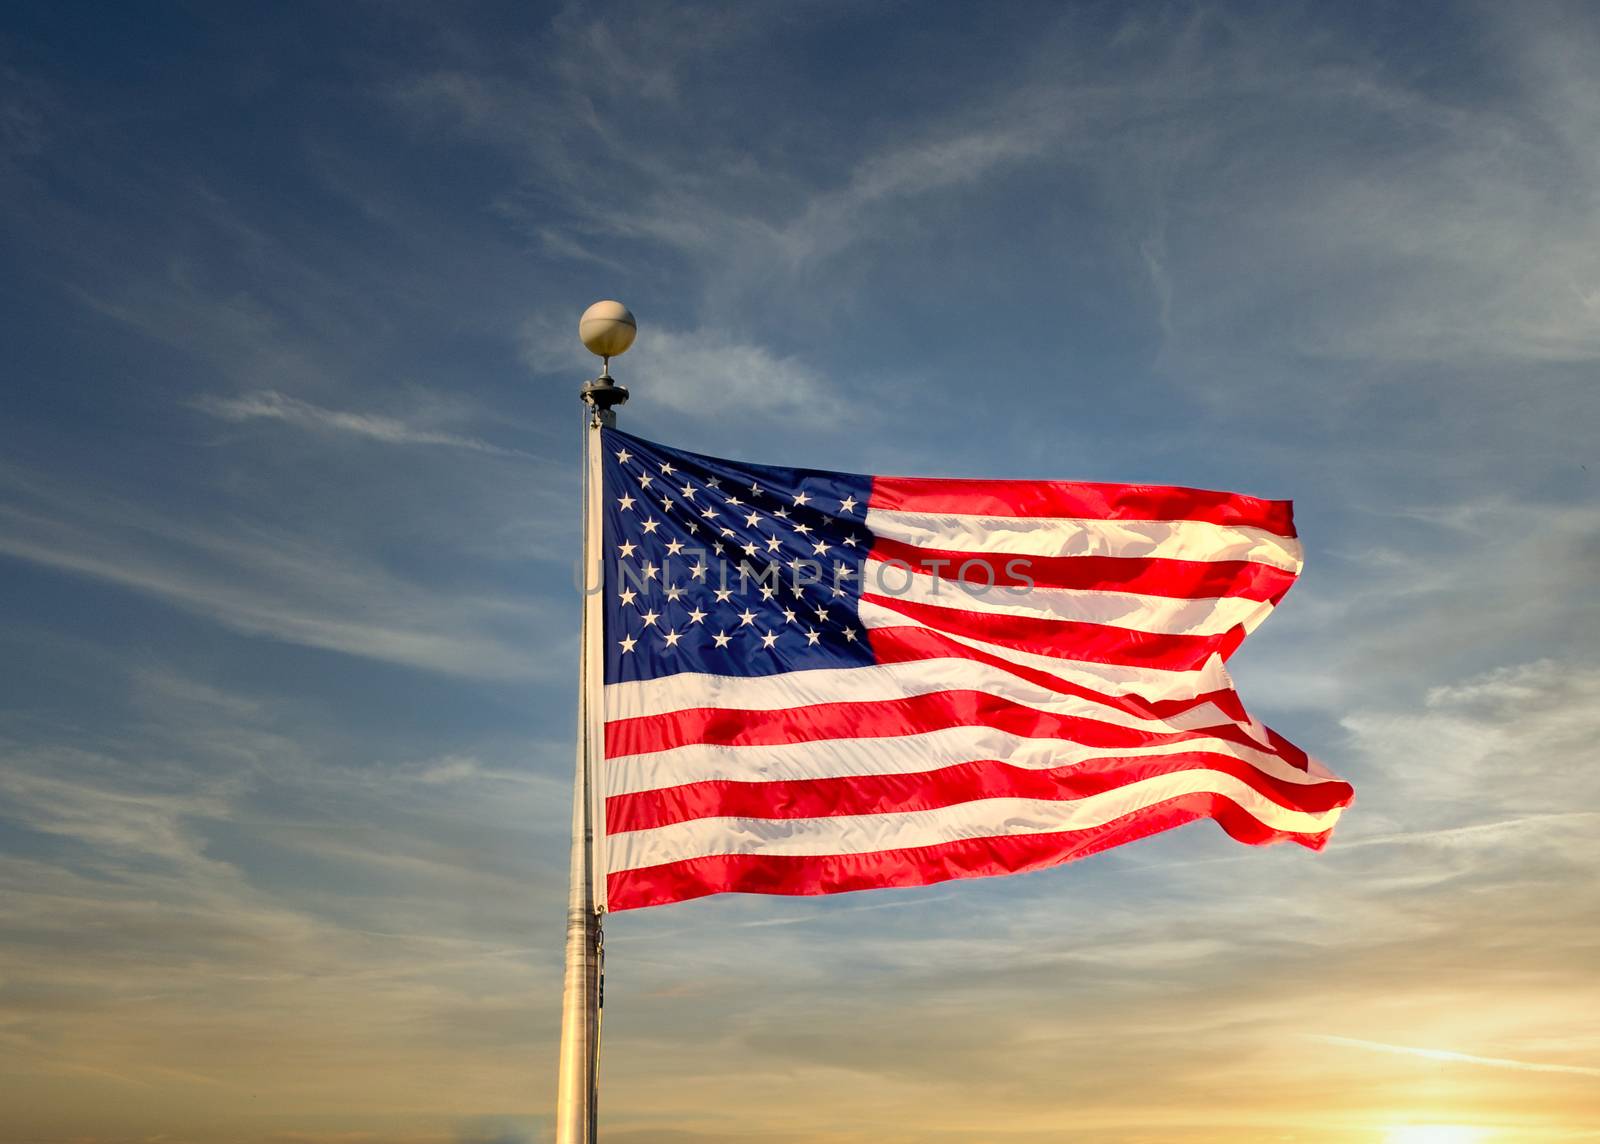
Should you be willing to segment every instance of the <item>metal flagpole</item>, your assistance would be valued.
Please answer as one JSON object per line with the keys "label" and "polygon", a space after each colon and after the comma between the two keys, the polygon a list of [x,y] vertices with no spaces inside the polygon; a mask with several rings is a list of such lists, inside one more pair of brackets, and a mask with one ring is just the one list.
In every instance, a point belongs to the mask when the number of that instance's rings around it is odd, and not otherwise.
{"label": "metal flagpole", "polygon": [[628,393],[609,376],[609,357],[624,352],[632,342],[637,325],[631,313],[618,302],[600,302],[589,308],[580,321],[580,338],[605,362],[600,376],[584,385],[580,392],[585,405],[583,492],[583,610],[569,892],[556,1117],[555,1144],[595,1144],[597,1134],[598,1072],[603,978],[603,941],[601,920],[605,909],[605,872],[603,864],[604,804],[596,773],[603,754],[603,573],[601,429],[615,427],[615,407],[627,401]]}

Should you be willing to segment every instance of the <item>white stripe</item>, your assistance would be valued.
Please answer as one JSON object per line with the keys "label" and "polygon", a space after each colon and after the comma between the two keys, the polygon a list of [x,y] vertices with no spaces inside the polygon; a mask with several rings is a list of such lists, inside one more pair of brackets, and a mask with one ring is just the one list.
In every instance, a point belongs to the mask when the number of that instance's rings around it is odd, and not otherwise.
{"label": "white stripe", "polygon": [[935,658],[901,663],[793,671],[776,675],[747,677],[686,672],[660,678],[607,684],[605,690],[606,719],[614,721],[700,708],[775,711],[822,704],[889,701],[949,690],[981,691],[1044,712],[1085,718],[1108,724],[1157,732],[1232,725],[1248,728],[1209,702],[1166,718],[1144,716],[1074,695],[1064,694],[1021,678],[1000,667],[961,658]]}
{"label": "white stripe", "polygon": [[979,760],[1000,760],[1023,769],[1052,769],[1104,757],[1144,758],[1205,751],[1236,758],[1275,778],[1307,786],[1327,781],[1328,776],[1304,773],[1276,755],[1210,737],[1139,747],[1094,747],[1069,739],[1025,737],[983,725],[963,725],[909,735],[739,746],[691,744],[660,751],[608,758],[605,767],[607,796],[670,788],[703,781],[769,782],[826,779],[878,774],[915,774]]}
{"label": "white stripe", "polygon": [[1136,695],[1148,700],[1185,699],[1209,692],[1233,689],[1233,683],[1220,657],[1213,654],[1200,668],[1184,671],[1110,664],[1058,658],[991,643],[947,631],[863,599],[858,606],[858,617],[867,629],[908,627],[934,631],[960,645],[983,651],[1001,659],[1048,673],[1066,681],[1112,695]]}
{"label": "white stripe", "polygon": [[873,534],[919,547],[961,552],[1010,554],[1017,556],[1100,556],[1176,559],[1207,562],[1248,561],[1298,572],[1303,564],[1300,542],[1259,528],[1194,521],[1139,521],[1046,517],[1006,517],[976,514],[918,513],[873,508],[867,514],[865,524]]}
{"label": "white stripe", "polygon": [[1221,793],[1272,829],[1301,833],[1319,833],[1332,827],[1340,812],[1310,813],[1285,809],[1233,776],[1196,769],[1139,781],[1087,798],[1069,801],[1010,799],[982,800],[926,811],[787,820],[735,818],[699,819],[610,836],[610,870],[614,872],[715,855],[754,853],[799,856],[858,854],[942,844],[966,839],[1066,832],[1095,828],[1132,813],[1188,793]]}
{"label": "white stripe", "polygon": [[1273,609],[1272,603],[1237,597],[1184,599],[1125,592],[1044,587],[995,587],[984,590],[982,570],[971,571],[972,589],[955,579],[956,568],[937,578],[920,572],[906,572],[902,566],[887,566],[875,558],[869,563],[867,591],[914,603],[991,614],[1096,624],[1150,633],[1205,636],[1222,635],[1239,624],[1252,631]]}

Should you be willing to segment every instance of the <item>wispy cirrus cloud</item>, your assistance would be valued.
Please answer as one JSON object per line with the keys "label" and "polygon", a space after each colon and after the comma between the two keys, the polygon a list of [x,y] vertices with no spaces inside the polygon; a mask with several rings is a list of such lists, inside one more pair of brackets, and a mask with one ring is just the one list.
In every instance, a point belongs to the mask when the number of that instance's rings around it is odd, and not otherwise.
{"label": "wispy cirrus cloud", "polygon": [[502,457],[543,460],[528,452],[496,445],[481,438],[414,425],[402,418],[386,414],[329,409],[273,390],[267,390],[231,397],[205,395],[193,400],[192,406],[220,420],[236,423],[264,420],[281,422],[308,430],[349,435],[388,444],[449,447]]}
{"label": "wispy cirrus cloud", "polygon": [[1600,1067],[1555,1064],[1506,1058],[1482,1056],[1452,1051],[1396,1045],[1336,1035],[1306,1034],[1309,1038],[1323,1043],[1350,1047],[1374,1052],[1415,1057],[1437,1061],[1503,1069],[1594,1077],[1600,1077]]}
{"label": "wispy cirrus cloud", "polygon": [[0,554],[138,591],[245,633],[440,672],[485,678],[518,678],[540,673],[537,632],[547,609],[530,599],[502,593],[441,591],[397,572],[349,547],[326,547],[314,539],[268,523],[208,526],[173,517],[105,491],[71,486],[11,467],[0,469]]}
{"label": "wispy cirrus cloud", "polygon": [[[622,382],[639,379],[632,387],[632,402],[675,414],[745,422],[754,417],[776,418],[813,427],[834,423],[850,408],[843,393],[817,369],[798,356],[777,354],[762,344],[738,338],[716,327],[691,330],[651,329],[612,368]],[[598,361],[585,353],[573,330],[542,316],[524,323],[520,335],[523,357],[533,369],[549,372],[554,364],[569,365],[575,373],[597,371]]]}

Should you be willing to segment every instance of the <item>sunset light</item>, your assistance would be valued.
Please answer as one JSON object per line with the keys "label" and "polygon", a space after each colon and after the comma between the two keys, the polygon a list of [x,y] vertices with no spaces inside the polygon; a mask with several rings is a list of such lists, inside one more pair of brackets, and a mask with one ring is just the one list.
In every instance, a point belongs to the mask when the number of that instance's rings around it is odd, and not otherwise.
{"label": "sunset light", "polygon": [[1384,1139],[1384,1144],[1487,1144],[1492,1138],[1488,1129],[1455,1125],[1415,1125],[1398,1127],[1390,1129]]}

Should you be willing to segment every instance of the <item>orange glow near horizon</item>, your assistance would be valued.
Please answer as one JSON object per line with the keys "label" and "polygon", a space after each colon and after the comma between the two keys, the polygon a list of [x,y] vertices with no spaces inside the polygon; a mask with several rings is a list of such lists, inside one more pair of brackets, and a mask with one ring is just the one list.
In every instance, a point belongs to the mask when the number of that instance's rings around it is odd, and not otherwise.
{"label": "orange glow near horizon", "polygon": [[1389,1128],[1384,1138],[1384,1144],[1489,1144],[1490,1131],[1482,1128],[1454,1125],[1414,1125]]}

